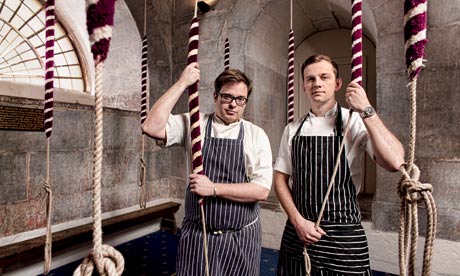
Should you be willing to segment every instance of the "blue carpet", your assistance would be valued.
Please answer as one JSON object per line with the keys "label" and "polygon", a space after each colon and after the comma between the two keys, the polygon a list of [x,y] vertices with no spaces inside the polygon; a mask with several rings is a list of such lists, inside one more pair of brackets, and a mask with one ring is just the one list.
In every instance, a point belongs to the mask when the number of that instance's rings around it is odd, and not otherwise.
{"label": "blue carpet", "polygon": [[[116,249],[124,256],[125,262],[125,267],[124,276],[162,276],[167,275],[169,276],[175,272],[175,260],[177,252],[177,247],[180,233],[174,234],[167,232],[158,231],[153,233],[117,246]],[[275,276],[278,256],[278,250],[262,248],[260,271],[260,276]],[[53,270],[47,275],[52,276],[65,276],[72,275],[74,271],[83,260],[79,260]],[[373,276],[397,276],[386,273],[373,271]],[[93,276],[98,276],[97,272],[93,270]]]}
{"label": "blue carpet", "polygon": [[[130,276],[157,276],[170,275],[175,272],[175,261],[179,237],[180,234],[174,234],[167,232],[158,231],[153,233],[117,246],[116,249],[123,255],[125,262],[125,269],[123,275]],[[55,269],[49,272],[48,276],[65,276],[72,275],[74,271],[83,260],[79,260]],[[94,276],[99,275],[96,271],[92,271]]]}

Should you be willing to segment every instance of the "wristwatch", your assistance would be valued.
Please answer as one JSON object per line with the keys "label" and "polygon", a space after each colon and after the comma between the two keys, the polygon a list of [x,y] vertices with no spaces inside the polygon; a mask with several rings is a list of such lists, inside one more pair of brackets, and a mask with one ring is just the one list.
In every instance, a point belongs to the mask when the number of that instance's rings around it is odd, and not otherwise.
{"label": "wristwatch", "polygon": [[363,109],[363,110],[360,114],[361,118],[367,118],[373,116],[375,114],[375,110],[372,106],[368,106]]}

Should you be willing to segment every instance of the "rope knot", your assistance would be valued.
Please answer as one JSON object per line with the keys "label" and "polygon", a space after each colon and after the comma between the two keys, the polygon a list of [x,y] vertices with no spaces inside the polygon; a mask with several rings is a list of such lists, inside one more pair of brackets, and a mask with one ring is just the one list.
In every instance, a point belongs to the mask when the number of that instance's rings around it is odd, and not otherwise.
{"label": "rope knot", "polygon": [[410,203],[420,202],[424,200],[423,193],[427,192],[432,193],[432,185],[428,183],[420,183],[419,179],[420,175],[419,168],[413,163],[410,167],[406,164],[400,168],[402,175],[401,179],[398,184],[398,194],[402,200],[404,200]]}
{"label": "rope knot", "polygon": [[45,191],[47,194],[51,194],[52,190],[52,188],[51,184],[47,181],[45,180],[43,184],[44,186]]}
{"label": "rope knot", "polygon": [[141,189],[140,192],[139,201],[139,205],[142,209],[146,208],[147,199],[146,190],[146,184],[145,186],[146,180],[146,164],[143,157],[141,157],[140,160],[140,173],[139,177],[140,177],[138,185]]}
{"label": "rope knot", "polygon": [[140,172],[139,176],[140,182],[139,180],[138,186],[142,187],[143,186],[145,185],[145,178],[146,164],[144,158],[141,157],[140,160]]}
{"label": "rope knot", "polygon": [[74,272],[73,276],[91,276],[96,263],[96,267],[100,267],[101,271],[98,269],[100,275],[105,276],[118,276],[123,274],[124,268],[124,260],[122,255],[117,250],[112,247],[108,245],[102,245],[102,250],[97,258],[98,253],[93,250],[92,254],[86,257],[83,261]]}

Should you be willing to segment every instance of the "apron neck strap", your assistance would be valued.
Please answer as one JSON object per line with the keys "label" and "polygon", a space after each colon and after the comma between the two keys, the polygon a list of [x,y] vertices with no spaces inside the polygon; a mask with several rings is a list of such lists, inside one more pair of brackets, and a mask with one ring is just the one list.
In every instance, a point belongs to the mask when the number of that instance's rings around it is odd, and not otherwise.
{"label": "apron neck strap", "polygon": [[343,128],[342,112],[341,108],[338,102],[337,103],[337,109],[335,123],[335,131],[334,129],[336,136],[337,136],[341,137],[343,132],[342,126]]}
{"label": "apron neck strap", "polygon": [[[343,131],[342,127],[343,127],[342,115],[342,111],[340,106],[338,102],[337,101],[336,107],[337,107],[335,119],[335,126],[334,131],[336,136],[342,136]],[[310,116],[310,111],[305,117],[301,123],[299,127],[296,132],[295,136],[298,136],[305,122]]]}
{"label": "apron neck strap", "polygon": [[[216,113],[211,113],[207,121],[205,133],[205,138],[211,138],[212,130],[212,122],[214,118],[215,114]],[[239,140],[243,140],[244,138],[244,133],[243,124],[240,119],[239,125],[240,127],[238,138],[237,139]]]}

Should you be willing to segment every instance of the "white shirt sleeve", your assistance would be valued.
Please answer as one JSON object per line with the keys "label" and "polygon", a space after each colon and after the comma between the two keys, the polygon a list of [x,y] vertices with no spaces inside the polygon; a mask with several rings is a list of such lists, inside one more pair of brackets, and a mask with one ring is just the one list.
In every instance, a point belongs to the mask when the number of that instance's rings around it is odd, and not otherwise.
{"label": "white shirt sleeve", "polygon": [[271,189],[272,181],[273,177],[272,154],[270,143],[267,135],[261,128],[251,123],[245,122],[245,143],[244,141],[245,152],[246,172],[250,182],[261,186],[268,189]]}
{"label": "white shirt sleeve", "polygon": [[289,125],[284,128],[284,130],[281,139],[277,158],[275,163],[274,170],[289,175],[291,175],[292,171],[291,158],[291,153],[290,144],[291,136],[289,132]]}
{"label": "white shirt sleeve", "polygon": [[373,158],[373,154],[372,147],[368,134],[368,132],[361,118],[358,113],[353,113],[351,120],[351,125],[350,134],[348,138],[347,145],[348,146],[347,153],[347,158],[352,178],[356,188],[357,193],[359,192],[363,181],[364,153],[367,151],[369,155]]}
{"label": "white shirt sleeve", "polygon": [[181,114],[175,115],[170,114],[165,128],[166,136],[166,141],[160,140],[156,140],[156,144],[161,147],[168,147],[176,145],[185,146],[186,142],[185,141],[185,137],[188,137],[189,116],[188,113]]}

